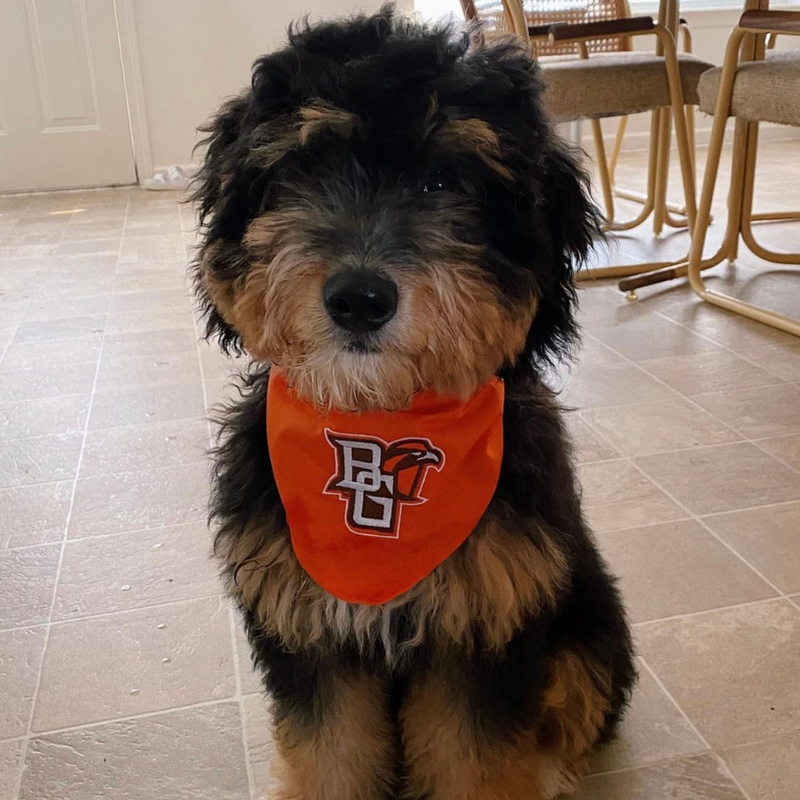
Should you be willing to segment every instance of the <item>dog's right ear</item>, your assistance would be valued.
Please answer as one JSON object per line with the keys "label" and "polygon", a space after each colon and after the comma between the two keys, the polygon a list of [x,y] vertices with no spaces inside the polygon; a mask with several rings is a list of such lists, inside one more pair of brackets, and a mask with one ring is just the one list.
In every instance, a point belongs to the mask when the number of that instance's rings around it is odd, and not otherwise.
{"label": "dog's right ear", "polygon": [[244,122],[249,104],[248,92],[226,102],[215,116],[199,129],[205,136],[194,149],[205,149],[202,165],[193,182],[193,192],[189,200],[197,205],[201,242],[197,256],[192,266],[193,283],[199,306],[204,319],[206,339],[216,337],[225,353],[242,353],[240,336],[234,328],[231,311],[233,304],[232,284],[245,264],[241,242],[249,219],[239,200],[241,163],[247,158]]}
{"label": "dog's right ear", "polygon": [[198,130],[205,135],[195,149],[205,149],[202,165],[193,182],[193,192],[190,198],[198,207],[201,244],[192,268],[194,287],[205,320],[206,338],[217,338],[224,352],[242,353],[242,344],[233,313],[236,291],[249,269],[249,260],[243,241],[249,223],[263,211],[274,164],[295,147],[299,135],[292,114],[288,112],[288,76],[291,72],[284,63],[283,52],[256,62],[251,88],[226,102],[214,117]]}

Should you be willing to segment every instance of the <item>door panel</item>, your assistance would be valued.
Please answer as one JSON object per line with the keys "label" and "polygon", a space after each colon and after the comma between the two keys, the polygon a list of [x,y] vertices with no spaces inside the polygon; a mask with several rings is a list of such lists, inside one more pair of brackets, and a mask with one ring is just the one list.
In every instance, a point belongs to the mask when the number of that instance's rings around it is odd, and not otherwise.
{"label": "door panel", "polygon": [[85,5],[82,0],[54,3],[43,0],[24,0],[26,25],[30,49],[33,58],[37,91],[45,132],[55,132],[64,127],[98,128],[97,90],[90,47]]}
{"label": "door panel", "polygon": [[0,11],[0,191],[48,189],[132,183],[136,180],[113,2],[109,0],[1,0]]}

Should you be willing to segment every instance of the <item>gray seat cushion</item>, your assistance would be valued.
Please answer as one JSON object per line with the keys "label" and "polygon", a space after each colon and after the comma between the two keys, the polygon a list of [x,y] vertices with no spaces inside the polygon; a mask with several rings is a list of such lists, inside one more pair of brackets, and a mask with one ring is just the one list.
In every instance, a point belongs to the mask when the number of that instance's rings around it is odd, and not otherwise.
{"label": "gray seat cushion", "polygon": [[[775,51],[769,51],[766,60],[742,63],[737,69],[732,100],[731,115],[750,121],[763,121],[800,127],[800,50]],[[703,74],[698,87],[701,110],[710,114],[714,113],[721,76],[722,68],[715,68]]]}
{"label": "gray seat cushion", "polygon": [[[560,122],[583,118],[596,118],[632,114],[670,105],[667,76],[663,58],[647,52],[623,52],[610,54],[595,54],[584,60],[574,57],[544,57],[540,61],[546,86],[544,99],[552,117]],[[702,74],[714,66],[686,53],[679,56],[684,103],[694,105],[698,103],[697,87]]]}

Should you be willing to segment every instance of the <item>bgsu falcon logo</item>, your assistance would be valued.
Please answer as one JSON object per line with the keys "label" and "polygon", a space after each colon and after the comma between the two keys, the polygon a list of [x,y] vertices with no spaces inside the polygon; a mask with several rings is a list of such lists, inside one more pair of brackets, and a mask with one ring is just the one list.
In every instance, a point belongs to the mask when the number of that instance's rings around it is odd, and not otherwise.
{"label": "bgsu falcon logo", "polygon": [[331,477],[323,492],[336,495],[346,502],[345,519],[348,529],[358,534],[398,539],[402,506],[406,504],[420,504],[427,501],[420,493],[430,468],[440,471],[445,464],[445,454],[426,438],[404,438],[388,443],[377,437],[342,434],[326,429],[325,434],[336,455],[336,474]]}

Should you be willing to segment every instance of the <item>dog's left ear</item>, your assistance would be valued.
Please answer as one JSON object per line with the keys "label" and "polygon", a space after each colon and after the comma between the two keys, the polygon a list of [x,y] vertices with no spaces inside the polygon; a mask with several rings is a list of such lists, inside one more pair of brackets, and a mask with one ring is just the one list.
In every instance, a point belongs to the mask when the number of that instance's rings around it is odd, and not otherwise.
{"label": "dog's left ear", "polygon": [[528,356],[536,360],[551,362],[568,355],[578,332],[575,316],[577,309],[577,296],[573,276],[589,255],[593,244],[601,236],[599,212],[591,199],[588,176],[579,166],[577,153],[560,140],[554,132],[543,138],[546,143],[536,169],[534,194],[538,222],[548,240],[546,249],[550,256],[548,268],[536,269],[539,297],[538,309],[529,332],[527,343]]}
{"label": "dog's left ear", "polygon": [[469,91],[500,133],[505,149],[505,160],[514,175],[514,188],[496,198],[494,224],[499,233],[496,246],[527,275],[537,297],[537,311],[529,331],[524,352],[510,374],[524,374],[542,364],[553,363],[568,355],[577,336],[575,316],[577,301],[574,274],[588,256],[594,241],[600,234],[600,215],[591,199],[588,175],[580,168],[578,154],[560,138],[547,118],[545,86],[539,66],[527,47],[515,40],[505,39],[476,49],[469,58],[480,78]]}

